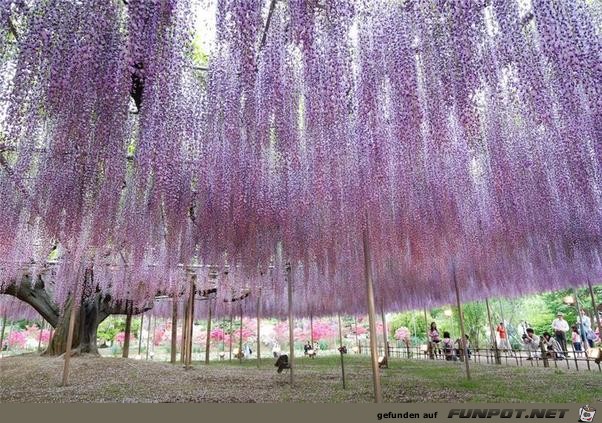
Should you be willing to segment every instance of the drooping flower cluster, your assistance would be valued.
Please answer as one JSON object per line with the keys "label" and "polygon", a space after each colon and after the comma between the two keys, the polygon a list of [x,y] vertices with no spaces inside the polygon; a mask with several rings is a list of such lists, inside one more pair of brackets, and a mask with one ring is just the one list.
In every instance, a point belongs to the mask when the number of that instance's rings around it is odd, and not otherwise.
{"label": "drooping flower cluster", "polygon": [[57,298],[62,301],[91,268],[97,285],[115,297],[142,301],[159,293],[187,294],[192,276],[198,289],[218,286],[214,316],[239,314],[239,303],[226,301],[248,291],[244,313],[254,316],[257,303],[265,316],[286,314],[288,262],[295,287],[295,313],[299,315],[365,311],[363,238],[367,238],[379,307],[401,309],[454,302],[454,279],[466,300],[555,289],[602,278],[602,56],[598,6],[582,0],[573,2],[497,0],[491,1],[267,1],[217,0],[217,38],[206,77],[198,79],[190,59],[190,3],[184,0],[75,3],[63,0],[0,9],[0,37],[7,37],[7,16],[19,12],[23,31],[18,40],[7,113],[0,142],[0,261],[0,287],[27,269],[37,273],[55,244],[60,252],[53,278]]}

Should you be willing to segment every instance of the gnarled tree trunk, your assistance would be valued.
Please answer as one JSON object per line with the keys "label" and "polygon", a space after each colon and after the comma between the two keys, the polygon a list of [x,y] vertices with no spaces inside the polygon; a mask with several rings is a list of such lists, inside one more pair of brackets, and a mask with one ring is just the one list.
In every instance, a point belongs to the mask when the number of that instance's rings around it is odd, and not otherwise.
{"label": "gnarled tree trunk", "polygon": [[[0,294],[11,295],[25,302],[37,310],[44,319],[55,329],[47,349],[43,354],[57,356],[65,353],[67,340],[70,313],[73,301],[68,300],[66,306],[62,312],[49,294],[48,288],[40,275],[33,284],[30,275],[24,275],[20,281],[15,281],[2,288]],[[126,305],[127,301],[111,302],[111,297],[103,294],[94,289],[88,289],[94,292],[85,292],[80,304],[80,308],[76,316],[72,347],[73,353],[83,353],[98,354],[97,341],[97,331],[99,324],[112,314],[127,314]],[[130,314],[139,314],[152,308],[152,303],[140,308],[131,307]],[[87,282],[83,285],[91,288],[91,283]]]}
{"label": "gnarled tree trunk", "polygon": [[[76,314],[76,318],[73,336],[72,349],[73,353],[81,353],[98,354],[97,341],[97,332],[98,326],[108,315],[99,320],[100,315],[97,302],[91,302],[85,301],[80,310],[80,312]],[[65,309],[55,328],[55,330],[47,348],[42,355],[62,355],[66,350],[69,322],[69,318],[71,310],[71,303]]]}

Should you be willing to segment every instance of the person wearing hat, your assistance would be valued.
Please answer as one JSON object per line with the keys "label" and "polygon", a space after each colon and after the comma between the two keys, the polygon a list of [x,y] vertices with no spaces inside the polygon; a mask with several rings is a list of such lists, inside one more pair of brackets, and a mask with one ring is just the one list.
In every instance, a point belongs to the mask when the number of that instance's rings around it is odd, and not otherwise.
{"label": "person wearing hat", "polygon": [[565,356],[567,355],[567,349],[566,334],[570,329],[568,322],[564,319],[564,315],[562,312],[558,312],[557,317],[552,323],[552,328],[554,331],[555,337],[560,345]]}

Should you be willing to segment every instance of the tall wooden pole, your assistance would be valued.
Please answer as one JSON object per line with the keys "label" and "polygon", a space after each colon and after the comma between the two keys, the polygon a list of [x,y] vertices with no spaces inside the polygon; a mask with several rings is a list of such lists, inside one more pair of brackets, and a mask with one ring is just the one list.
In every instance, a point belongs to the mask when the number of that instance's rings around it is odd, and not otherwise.
{"label": "tall wooden pole", "polygon": [[241,299],[240,308],[240,318],[239,339],[239,351],[238,355],[239,359],[239,363],[242,364],[243,350],[242,343],[243,345],[242,337],[243,339],[243,310],[242,301]]}
{"label": "tall wooden pole", "polygon": [[152,350],[151,360],[155,359],[154,358],[156,334],[157,319],[156,315],[153,321],[152,338],[152,342],[151,346]]}
{"label": "tall wooden pole", "polygon": [[367,296],[370,336],[370,340],[371,360],[373,377],[374,397],[376,403],[382,403],[382,394],[378,361],[377,340],[376,327],[375,306],[373,284],[371,272],[371,261],[367,229],[365,229],[363,233],[364,267],[365,280]]}
{"label": "tall wooden pole", "polygon": [[189,312],[189,302],[187,299],[183,301],[184,309],[184,315],[182,321],[182,332],[180,352],[180,360],[182,364],[186,364],[185,357],[186,359],[187,349],[188,328]]}
{"label": "tall wooden pole", "polygon": [[[40,326],[39,325],[40,331],[38,341],[37,351],[40,352],[41,350],[42,337],[45,324],[45,322],[46,321],[42,320]],[[1,342],[0,344],[1,346]]]}
{"label": "tall wooden pole", "polygon": [[257,337],[257,367],[260,368],[261,364],[261,347],[260,330],[261,308],[261,290],[258,291],[257,304],[256,310],[257,312],[257,329],[256,333]]}
{"label": "tall wooden pole", "polygon": [[389,358],[389,352],[387,338],[387,328],[385,315],[384,311],[384,307],[381,307],[381,312],[383,336],[384,348],[384,356],[386,360],[387,366],[388,368]]}
{"label": "tall wooden pole", "polygon": [[430,359],[434,359],[435,357],[435,347],[431,341],[429,336],[430,330],[430,325],[428,322],[427,313],[427,309],[425,305],[424,307],[424,313],[426,329],[427,351]]}
{"label": "tall wooden pole", "polygon": [[190,368],[192,361],[193,335],[194,329],[194,313],[195,305],[194,301],[195,295],[195,281],[194,277],[191,277],[190,285],[189,308],[189,325],[187,343],[187,359],[186,368]]}
{"label": "tall wooden pole", "polygon": [[461,333],[461,339],[459,345],[462,349],[465,364],[466,372],[466,376],[469,381],[471,379],[470,372],[467,345],[465,334],[464,321],[463,313],[461,304],[459,290],[457,280],[455,265],[454,265],[452,270],[453,272],[453,278],[455,289],[459,316]]}
{"label": "tall wooden pole", "polygon": [[312,347],[312,349],[315,349],[314,345],[313,328],[313,313],[310,313],[310,343]]}
{"label": "tall wooden pole", "polygon": [[132,300],[126,300],[126,313],[127,313],[126,317],[125,334],[123,350],[122,355],[123,358],[128,358],[129,356],[130,339],[131,331],[132,314],[133,302]]}
{"label": "tall wooden pole", "polygon": [[209,364],[210,354],[210,346],[211,326],[212,316],[211,299],[208,299],[208,306],[209,310],[208,311],[207,332],[206,338],[205,355],[205,364]]}
{"label": "tall wooden pole", "polygon": [[0,331],[0,354],[2,353],[3,349],[4,336],[5,332],[7,318],[6,313],[3,317],[2,321],[2,325]]}
{"label": "tall wooden pole", "polygon": [[344,359],[343,348],[342,331],[342,327],[340,313],[338,315],[339,343],[340,345],[340,353],[341,365],[342,377],[343,389],[346,389],[346,381],[345,374]]}
{"label": "tall wooden pole", "polygon": [[232,359],[232,346],[233,342],[232,338],[233,332],[233,313],[231,308],[230,313],[230,317],[229,344],[229,361],[233,360]]}
{"label": "tall wooden pole", "polygon": [[171,334],[171,338],[170,363],[175,364],[177,360],[177,334],[178,312],[178,301],[176,296],[174,292],[172,307],[172,321]]}
{"label": "tall wooden pole", "polygon": [[72,300],[71,309],[67,339],[66,350],[64,357],[64,364],[62,381],[61,386],[67,386],[68,382],[70,366],[70,362],[73,339],[75,323],[75,318],[77,310],[78,301],[77,300],[77,281],[73,291],[71,302]]}
{"label": "tall wooden pole", "polygon": [[356,342],[358,350],[358,354],[362,353],[361,352],[361,348],[359,340],[358,331],[357,318],[358,317],[354,316],[355,334]]}
{"label": "tall wooden pole", "polygon": [[599,334],[600,338],[602,338],[602,322],[600,318],[600,314],[599,314],[592,286],[590,281],[588,278],[588,286],[592,304],[594,316],[596,319],[598,324]]}
{"label": "tall wooden pole", "polygon": [[140,325],[138,350],[138,355],[140,358],[141,354],[141,349],[143,334],[143,328],[144,318],[144,314],[141,314],[140,321]]}
{"label": "tall wooden pole", "polygon": [[289,362],[290,370],[289,368],[290,384],[292,388],[294,385],[293,364],[294,360],[294,331],[292,302],[293,298],[293,273],[290,264],[287,264],[288,288],[288,309],[289,331]]}
{"label": "tall wooden pole", "polygon": [[500,356],[496,340],[495,333],[492,321],[491,312],[488,300],[486,297],[485,300],[487,310],[488,320],[490,328],[490,335],[492,344],[494,349],[495,359],[496,364],[500,364],[501,366],[501,356]]}
{"label": "tall wooden pole", "polygon": [[[148,362],[149,356],[150,345],[151,333],[151,326],[152,316],[149,316],[148,319],[147,335],[146,350],[146,356],[145,358]],[[155,316],[155,320],[156,322],[156,318]]]}

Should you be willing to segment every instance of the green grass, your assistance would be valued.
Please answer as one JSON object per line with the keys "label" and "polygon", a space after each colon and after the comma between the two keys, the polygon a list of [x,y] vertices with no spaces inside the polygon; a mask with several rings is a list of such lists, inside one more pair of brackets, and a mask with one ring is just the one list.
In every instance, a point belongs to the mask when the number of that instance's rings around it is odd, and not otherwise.
{"label": "green grass", "polygon": [[[590,402],[602,399],[602,374],[599,370],[578,372],[559,368],[497,366],[471,363],[471,380],[466,380],[464,364],[459,362],[441,362],[392,359],[388,369],[381,370],[382,385],[391,389],[392,385],[411,386],[408,393],[424,390],[434,393],[439,400],[445,401],[446,393],[450,393],[450,400],[457,401],[456,394],[465,394],[467,400],[475,402]],[[340,356],[323,356],[312,359],[305,357],[295,357],[296,373],[302,376],[304,372],[326,370],[340,374]],[[345,365],[347,377],[352,379],[361,374],[367,378],[360,385],[363,391],[371,387],[370,361],[367,356],[350,355],[345,357]],[[257,359],[239,360],[233,358],[231,362],[227,359],[223,361],[212,361],[207,367],[238,368],[257,368]],[[274,359],[262,359],[260,369],[273,369]],[[334,401],[344,401],[347,396],[342,392],[336,392]],[[205,368],[205,363],[199,362],[194,364]],[[354,381],[347,383],[352,387]]]}
{"label": "green grass", "polygon": [[[72,360],[71,385],[66,388],[58,388],[62,369],[62,359],[27,356],[3,358],[0,362],[2,369],[2,383],[0,387],[0,402],[97,402],[101,401],[160,402],[372,402],[372,372],[368,356],[348,355],[345,359],[347,389],[342,388],[339,356],[322,356],[315,359],[300,357],[294,361],[295,387],[289,387],[289,373],[277,374],[273,358],[262,359],[259,369],[256,360],[211,361],[209,365],[195,361],[191,370],[184,370],[181,365],[116,358],[77,357]],[[567,402],[591,403],[602,400],[602,373],[598,371],[575,371],[558,368],[500,366],[471,363],[472,380],[466,380],[463,363],[454,362],[390,359],[390,368],[381,370],[384,401],[389,402]]]}

